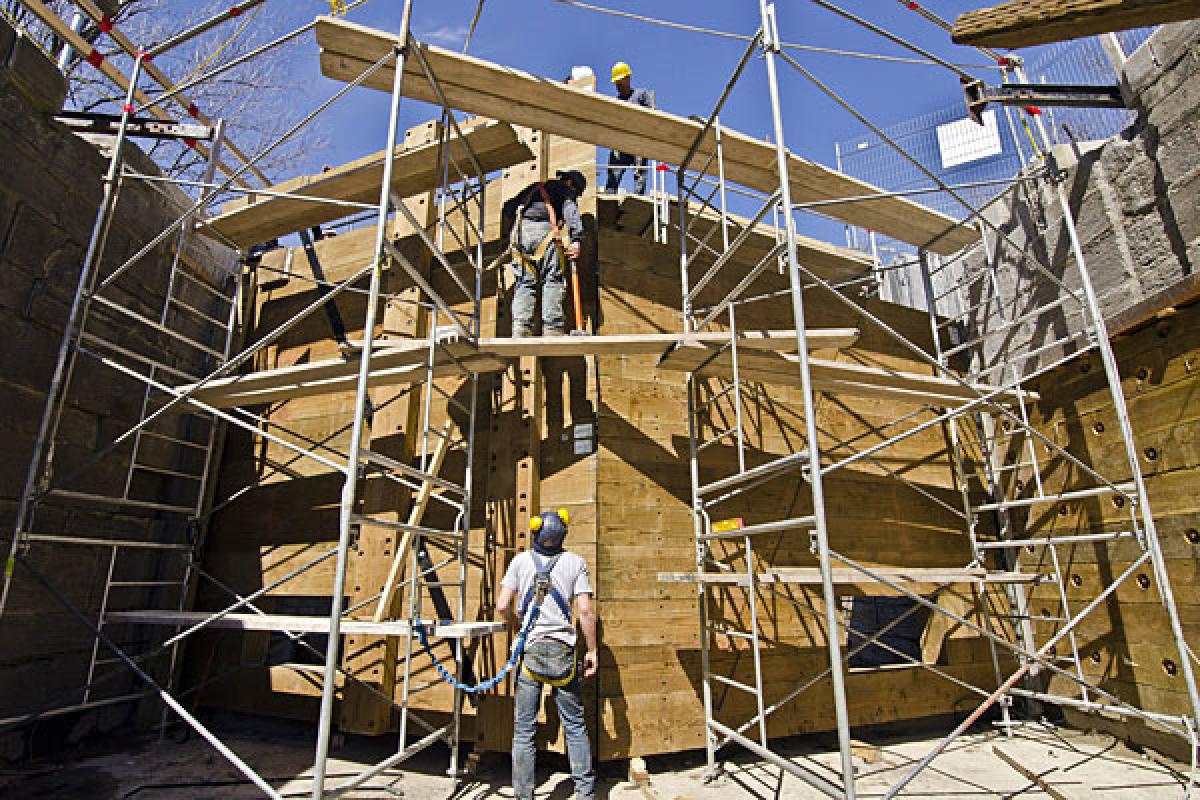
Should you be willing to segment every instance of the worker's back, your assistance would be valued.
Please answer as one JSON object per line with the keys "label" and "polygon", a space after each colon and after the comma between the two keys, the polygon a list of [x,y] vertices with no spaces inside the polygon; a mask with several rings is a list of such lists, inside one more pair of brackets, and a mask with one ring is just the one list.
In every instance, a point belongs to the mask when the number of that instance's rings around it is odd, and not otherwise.
{"label": "worker's back", "polygon": [[517,555],[509,566],[502,581],[502,586],[511,590],[516,594],[518,611],[523,625],[529,611],[529,606],[534,600],[536,579],[539,572],[545,570],[554,561],[550,574],[551,591],[547,593],[541,605],[538,618],[528,637],[527,645],[546,638],[552,638],[572,648],[576,642],[576,633],[571,614],[572,604],[576,595],[592,592],[587,565],[581,556],[566,550],[554,555],[546,555],[530,550]]}

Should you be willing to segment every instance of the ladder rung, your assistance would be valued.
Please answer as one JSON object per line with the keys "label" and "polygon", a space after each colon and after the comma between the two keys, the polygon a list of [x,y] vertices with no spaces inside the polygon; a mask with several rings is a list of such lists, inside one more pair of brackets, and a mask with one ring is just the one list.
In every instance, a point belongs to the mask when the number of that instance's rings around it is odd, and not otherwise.
{"label": "ladder rung", "polygon": [[1061,617],[1020,614],[1009,612],[992,612],[992,616],[1004,618],[1044,622],[1064,622],[1069,621],[1069,618]]}
{"label": "ladder rung", "polygon": [[465,585],[465,582],[461,581],[442,581],[419,582],[419,586],[423,588],[435,587],[459,587]]}
{"label": "ladder rung", "polygon": [[775,473],[798,467],[808,462],[809,458],[807,451],[803,451],[779,458],[759,466],[697,488],[697,495],[702,496],[734,487],[742,483],[770,476]]}
{"label": "ladder rung", "polygon": [[465,488],[452,482],[410,466],[392,458],[371,450],[363,449],[360,453],[362,460],[366,463],[386,471],[397,472],[418,481],[431,483],[435,486],[452,491],[464,496],[466,492]]}
{"label": "ladder rung", "polygon": [[1117,492],[1132,492],[1135,487],[1131,484],[1120,484],[1114,488],[1108,487],[1098,487],[1090,489],[1070,491],[1057,494],[983,504],[972,509],[973,512],[1003,510],[1009,508],[1030,506],[1045,503],[1054,503],[1102,495]]}
{"label": "ladder rung", "polygon": [[710,679],[756,696],[760,693],[757,689],[741,682],[719,675],[710,675]]}
{"label": "ladder rung", "polygon": [[808,516],[752,525],[727,531],[702,534],[700,538],[704,540],[713,540],[765,534],[788,530],[812,528],[816,523],[816,517]]}
{"label": "ladder rung", "polygon": [[995,549],[1010,549],[1031,546],[1070,545],[1083,543],[1112,540],[1131,537],[1136,534],[1132,531],[1112,532],[1036,538],[986,542],[979,543],[978,548],[982,550]]}
{"label": "ladder rung", "polygon": [[179,587],[182,585],[180,581],[169,581],[164,580],[160,581],[113,581],[109,583],[109,588],[146,588],[169,587]]}
{"label": "ladder rung", "polygon": [[410,532],[424,537],[448,539],[461,539],[461,533],[435,529],[422,526],[381,519],[362,514],[352,514],[351,519],[354,524],[377,526],[405,532]]}
{"label": "ladder rung", "polygon": [[737,427],[727,429],[713,438],[698,445],[697,451],[701,451],[711,446],[716,444],[737,433]]}
{"label": "ladder rung", "polygon": [[752,641],[756,640],[757,637],[753,634],[739,631],[727,630],[718,631],[718,634],[740,639]]}
{"label": "ladder rung", "polygon": [[105,505],[133,508],[143,510],[158,511],[191,515],[195,514],[195,508],[191,506],[186,507],[127,498],[113,497],[81,492],[57,489],[47,492],[48,496],[57,497],[70,500],[89,502]]}
{"label": "ladder rung", "polygon": [[165,468],[139,463],[134,463],[130,466],[136,470],[171,476],[174,477],[196,481],[202,480],[203,476],[171,469]]}
{"label": "ladder rung", "polygon": [[182,301],[175,297],[170,297],[169,302],[181,309],[210,323],[221,330],[228,330],[228,322],[223,322],[192,306]]}
{"label": "ladder rung", "polygon": [[92,300],[104,306],[165,335],[219,359],[224,359],[224,353],[197,341],[151,319],[137,312],[120,305],[100,295],[92,295]]}
{"label": "ladder rung", "polygon": [[233,298],[228,296],[205,281],[191,274],[185,269],[177,269],[176,274],[185,278],[194,284],[200,286],[214,296],[219,298],[227,304],[233,304]]}
{"label": "ladder rung", "polygon": [[174,444],[204,451],[208,451],[209,445],[205,443],[199,443],[165,434],[152,430],[143,428],[140,433],[145,436],[151,436]]}

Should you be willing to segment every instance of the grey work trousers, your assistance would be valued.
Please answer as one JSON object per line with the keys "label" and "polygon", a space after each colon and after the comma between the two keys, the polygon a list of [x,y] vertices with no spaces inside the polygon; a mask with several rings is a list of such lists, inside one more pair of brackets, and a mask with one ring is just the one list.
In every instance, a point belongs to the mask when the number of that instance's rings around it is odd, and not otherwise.
{"label": "grey work trousers", "polygon": [[[565,293],[565,282],[557,242],[551,242],[536,269],[536,274],[519,260],[514,259],[513,264],[515,286],[512,301],[512,336],[517,337],[535,336],[535,317],[539,291],[541,288],[542,322],[542,335],[561,335],[565,333],[564,324],[563,301]],[[552,233],[553,228],[548,221],[531,221],[523,218],[520,222],[517,246],[521,252],[532,255],[545,238]]]}

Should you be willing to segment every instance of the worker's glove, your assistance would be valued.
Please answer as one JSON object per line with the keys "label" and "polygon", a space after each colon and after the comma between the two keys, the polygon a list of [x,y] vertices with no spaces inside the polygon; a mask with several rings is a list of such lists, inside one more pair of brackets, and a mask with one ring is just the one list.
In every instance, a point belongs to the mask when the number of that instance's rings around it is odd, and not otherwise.
{"label": "worker's glove", "polygon": [[575,259],[579,258],[581,250],[580,242],[573,241],[566,247],[566,254],[569,259]]}
{"label": "worker's glove", "polygon": [[598,667],[598,659],[596,651],[589,651],[585,653],[583,660],[584,677],[591,677],[596,674]]}

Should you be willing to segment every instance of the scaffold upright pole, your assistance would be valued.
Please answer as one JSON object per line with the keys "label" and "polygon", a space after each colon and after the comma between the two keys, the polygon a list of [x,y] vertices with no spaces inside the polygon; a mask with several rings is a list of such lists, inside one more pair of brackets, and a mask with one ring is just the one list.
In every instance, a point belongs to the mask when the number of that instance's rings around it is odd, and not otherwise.
{"label": "scaffold upright pole", "polygon": [[820,568],[835,714],[839,745],[844,796],[848,800],[855,800],[855,783],[841,647],[837,633],[839,626],[837,598],[832,579],[829,541],[825,515],[822,471],[815,411],[815,400],[810,369],[795,220],[791,197],[788,154],[785,144],[781,104],[775,59],[780,47],[773,2],[760,0],[764,56],[767,72],[781,197],[785,227],[786,255],[797,344],[809,472],[808,478],[812,497],[816,548]]}
{"label": "scaffold upright pole", "polygon": [[[328,754],[336,689],[336,677],[340,661],[339,632],[350,542],[358,490],[359,464],[365,420],[374,333],[381,289],[383,262],[389,227],[390,192],[399,124],[399,110],[407,45],[397,44],[394,52],[395,62],[385,161],[382,177],[376,237],[365,318],[350,444],[341,501],[337,555],[330,610],[330,629],[326,654],[314,765],[312,800],[322,800],[325,794],[326,761]],[[399,42],[408,42],[412,0],[405,0]]]}

